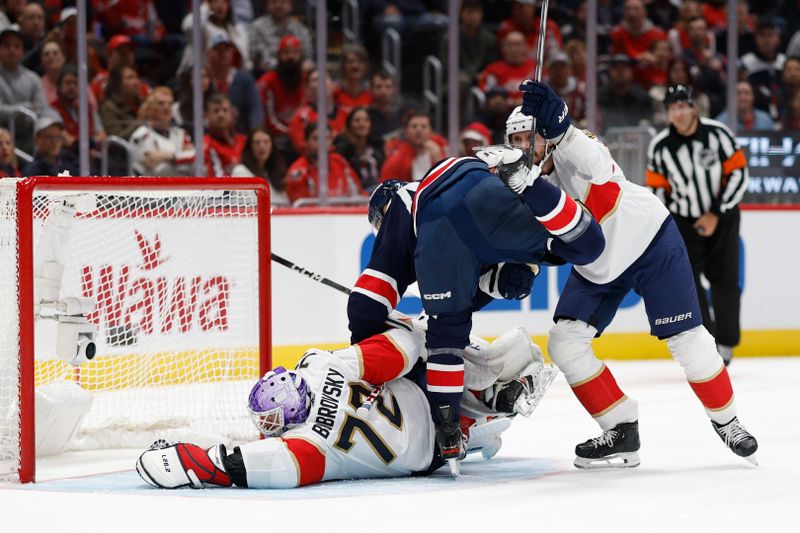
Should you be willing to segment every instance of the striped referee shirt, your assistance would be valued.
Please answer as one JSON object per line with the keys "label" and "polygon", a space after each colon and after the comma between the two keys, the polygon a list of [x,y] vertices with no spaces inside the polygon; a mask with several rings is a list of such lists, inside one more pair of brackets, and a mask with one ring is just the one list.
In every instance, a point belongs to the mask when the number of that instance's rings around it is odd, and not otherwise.
{"label": "striped referee shirt", "polygon": [[657,193],[663,191],[665,204],[673,214],[685,218],[698,218],[708,212],[720,215],[736,207],[746,191],[749,178],[746,158],[728,127],[721,122],[700,117],[697,131],[693,135],[686,137],[679,135],[672,126],[659,132],[649,144],[646,177],[646,184],[654,189]]}

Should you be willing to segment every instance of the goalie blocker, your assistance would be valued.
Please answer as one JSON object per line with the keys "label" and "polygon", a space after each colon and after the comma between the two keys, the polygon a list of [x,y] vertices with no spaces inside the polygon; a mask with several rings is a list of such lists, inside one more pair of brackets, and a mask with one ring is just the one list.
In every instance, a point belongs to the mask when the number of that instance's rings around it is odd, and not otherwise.
{"label": "goalie blocker", "polygon": [[[309,349],[292,372],[279,368],[267,373],[254,387],[249,407],[259,428],[268,438],[231,449],[219,444],[207,450],[188,443],[158,441],[137,460],[137,472],[150,485],[161,488],[232,486],[259,488],[290,488],[328,480],[402,476],[432,472],[444,464],[435,451],[433,426],[426,397],[416,380],[424,376],[424,334],[395,329],[334,353]],[[474,337],[465,357],[467,392],[462,403],[461,424],[469,453],[481,453],[488,459],[497,453],[502,445],[501,433],[510,426],[512,417],[518,413],[528,417],[557,373],[553,367],[545,366],[541,352],[523,328],[515,328],[491,343]],[[385,381],[384,387],[365,417],[359,416],[358,409],[373,390],[369,383]],[[306,410],[306,398],[314,399]],[[280,396],[281,402],[270,401]]]}

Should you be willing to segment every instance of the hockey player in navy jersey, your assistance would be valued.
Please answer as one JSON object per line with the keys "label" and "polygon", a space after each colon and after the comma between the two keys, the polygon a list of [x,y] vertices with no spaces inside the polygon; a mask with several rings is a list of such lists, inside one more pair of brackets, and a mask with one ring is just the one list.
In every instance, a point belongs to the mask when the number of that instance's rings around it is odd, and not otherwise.
{"label": "hockey player in navy jersey", "polygon": [[[717,433],[733,452],[755,463],[756,440],[738,421],[732,386],[722,358],[717,352],[714,339],[703,326],[687,251],[674,221],[659,199],[647,189],[629,182],[606,148],[594,135],[571,126],[565,102],[545,83],[527,82],[520,87],[524,94],[523,105],[515,109],[507,121],[507,142],[528,151],[535,117],[537,140],[534,159],[542,166],[547,179],[581,201],[601,225],[606,241],[605,251],[590,263],[575,265],[563,290],[555,311],[555,324],[549,332],[548,353],[563,373],[578,399],[604,430],[602,435],[577,445],[575,465],[581,468],[612,467],[633,467],[639,465],[638,403],[622,392],[610,371],[592,352],[591,341],[609,325],[625,295],[632,289],[642,297],[653,336],[666,341],[670,353],[682,366],[691,387],[705,409]],[[531,182],[515,178],[505,181],[519,194],[528,194]]]}
{"label": "hockey player in navy jersey", "polygon": [[[463,352],[469,341],[473,313],[487,302],[479,289],[487,268],[499,264],[498,279],[508,267],[512,273],[521,265],[546,263],[553,256],[576,264],[589,264],[601,254],[604,244],[602,232],[589,213],[561,190],[544,180],[533,181],[523,151],[501,146],[479,152],[479,157],[448,158],[435,165],[415,188],[413,184],[397,191],[386,208],[372,209],[372,220],[379,228],[371,259],[356,283],[348,303],[349,324],[354,341],[384,330],[383,322],[411,283],[418,282],[424,309],[430,317],[426,336],[427,358],[427,391],[436,433],[436,441],[443,457],[452,462],[463,454],[458,416],[464,385]],[[531,180],[533,185],[518,196],[493,176],[490,168],[505,179]]]}

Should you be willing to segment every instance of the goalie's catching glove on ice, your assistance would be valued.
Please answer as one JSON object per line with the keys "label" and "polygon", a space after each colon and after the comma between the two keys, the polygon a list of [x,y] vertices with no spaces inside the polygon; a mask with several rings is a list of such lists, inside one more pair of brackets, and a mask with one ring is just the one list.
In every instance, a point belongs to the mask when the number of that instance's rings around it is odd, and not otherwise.
{"label": "goalie's catching glove on ice", "polygon": [[174,444],[160,438],[151,447],[140,456],[136,463],[136,469],[141,478],[153,487],[170,489],[188,487],[197,489],[214,486],[227,487],[232,486],[232,480],[225,467],[223,460],[227,453],[224,445],[219,444],[206,450],[196,445],[185,443]]}
{"label": "goalie's catching glove on ice", "polygon": [[550,86],[542,82],[527,80],[520,85],[519,90],[523,92],[522,112],[526,115],[533,116],[536,120],[536,132],[546,139],[550,140],[558,137],[566,132],[571,123],[568,113],[568,107],[562,98],[557,95]]}

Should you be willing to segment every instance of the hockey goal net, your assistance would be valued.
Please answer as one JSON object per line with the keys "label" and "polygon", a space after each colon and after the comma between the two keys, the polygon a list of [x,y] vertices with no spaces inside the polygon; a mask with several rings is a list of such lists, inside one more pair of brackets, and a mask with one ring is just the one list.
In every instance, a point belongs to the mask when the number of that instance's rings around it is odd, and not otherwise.
{"label": "hockey goal net", "polygon": [[[34,481],[36,453],[57,453],[74,449],[148,447],[155,435],[208,442],[237,442],[258,438],[245,410],[248,388],[270,364],[270,326],[269,193],[263,180],[244,178],[42,178],[0,179],[0,480]],[[65,428],[54,428],[44,410],[73,404],[85,406],[79,423],[65,442],[47,441]]]}

